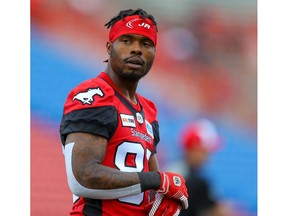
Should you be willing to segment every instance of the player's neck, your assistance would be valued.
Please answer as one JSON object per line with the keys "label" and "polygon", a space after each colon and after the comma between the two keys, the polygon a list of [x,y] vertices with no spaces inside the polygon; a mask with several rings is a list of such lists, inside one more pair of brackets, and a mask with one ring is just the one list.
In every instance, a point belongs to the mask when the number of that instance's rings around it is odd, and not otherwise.
{"label": "player's neck", "polygon": [[106,72],[119,92],[120,93],[129,101],[133,104],[135,104],[135,106],[138,102],[136,97],[136,93],[138,82],[139,81],[132,82],[134,81],[124,79],[120,77],[115,73],[112,72],[108,70],[106,70]]}

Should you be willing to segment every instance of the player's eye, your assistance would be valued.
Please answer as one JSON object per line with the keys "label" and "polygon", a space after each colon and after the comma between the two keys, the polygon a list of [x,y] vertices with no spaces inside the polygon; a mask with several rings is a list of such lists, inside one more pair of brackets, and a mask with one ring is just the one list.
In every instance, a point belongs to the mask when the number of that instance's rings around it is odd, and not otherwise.
{"label": "player's eye", "polygon": [[153,45],[154,47],[153,42],[149,41],[145,41],[141,44],[144,44],[142,45],[148,48],[149,47],[153,47]]}
{"label": "player's eye", "polygon": [[130,43],[132,41],[128,38],[121,38],[121,40],[120,41],[124,43]]}

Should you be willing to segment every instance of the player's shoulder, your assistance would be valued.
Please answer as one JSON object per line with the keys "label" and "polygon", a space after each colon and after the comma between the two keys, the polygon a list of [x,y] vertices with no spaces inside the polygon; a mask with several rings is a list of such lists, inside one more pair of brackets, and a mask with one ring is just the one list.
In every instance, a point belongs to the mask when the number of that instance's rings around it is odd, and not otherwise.
{"label": "player's shoulder", "polygon": [[98,88],[106,92],[107,93],[112,93],[113,91],[113,90],[110,85],[109,85],[102,79],[97,76],[93,78],[85,80],[84,81],[80,83],[71,90],[71,92],[76,93],[86,91],[93,89],[97,89]]}
{"label": "player's shoulder", "polygon": [[158,111],[157,107],[153,101],[139,94],[137,94],[138,97],[143,107],[151,113],[155,115],[156,116]]}
{"label": "player's shoulder", "polygon": [[71,90],[66,100],[64,107],[64,112],[65,114],[75,110],[97,107],[102,106],[107,106],[112,105],[113,102],[114,92],[113,88],[109,85],[102,79],[98,77],[88,79],[80,83]]}

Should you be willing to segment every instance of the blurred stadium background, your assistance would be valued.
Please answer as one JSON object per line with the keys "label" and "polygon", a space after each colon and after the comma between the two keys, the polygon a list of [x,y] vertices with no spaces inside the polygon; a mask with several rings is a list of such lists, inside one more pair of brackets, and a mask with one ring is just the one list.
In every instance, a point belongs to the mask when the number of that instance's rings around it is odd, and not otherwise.
{"label": "blurred stadium background", "polygon": [[229,1],[225,0],[161,0],[155,1],[109,0],[31,0],[31,199],[31,215],[38,216],[67,215],[72,205],[72,198],[67,184],[61,145],[58,132],[64,102],[70,89],[82,81],[95,76],[105,68],[106,53],[105,48],[108,32],[103,25],[122,9],[141,7],[154,16],[158,24],[159,36],[155,63],[150,72],[140,83],[139,92],[155,102],[159,110],[161,141],[158,152],[161,168],[164,169],[181,160],[181,151],[178,144],[180,130],[183,125],[197,117],[205,117],[215,122],[224,141],[224,149],[213,155],[206,168],[219,196],[233,204],[239,211],[239,216],[257,215],[257,4],[256,0]]}

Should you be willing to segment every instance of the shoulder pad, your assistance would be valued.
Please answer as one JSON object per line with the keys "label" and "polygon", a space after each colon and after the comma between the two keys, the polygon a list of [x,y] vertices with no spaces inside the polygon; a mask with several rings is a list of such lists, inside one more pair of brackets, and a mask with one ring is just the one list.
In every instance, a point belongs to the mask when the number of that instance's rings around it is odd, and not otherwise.
{"label": "shoulder pad", "polygon": [[66,114],[72,112],[72,111],[81,109],[97,107],[105,106],[109,106],[113,105],[114,90],[103,80],[98,78],[94,78],[89,80],[85,81],[77,86],[71,91],[70,92],[66,100],[64,107],[64,114]]}

